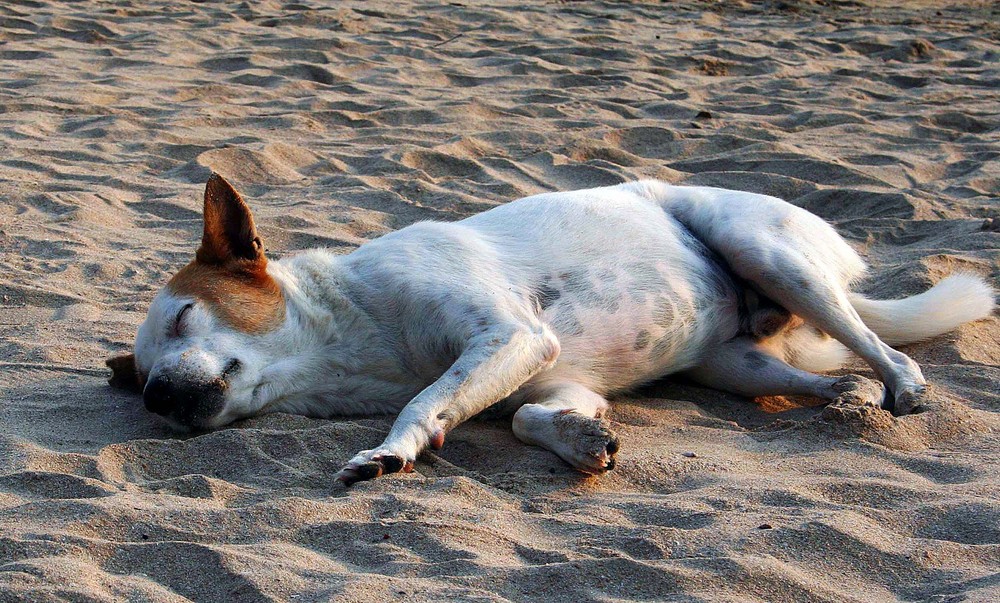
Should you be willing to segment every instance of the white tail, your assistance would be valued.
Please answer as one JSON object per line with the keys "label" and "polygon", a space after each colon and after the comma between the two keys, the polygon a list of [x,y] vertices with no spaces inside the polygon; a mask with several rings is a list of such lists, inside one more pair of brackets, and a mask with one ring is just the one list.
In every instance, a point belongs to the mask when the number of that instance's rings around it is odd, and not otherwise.
{"label": "white tail", "polygon": [[895,300],[875,300],[853,293],[849,295],[850,302],[861,317],[864,323],[887,344],[895,345],[921,341],[952,330],[964,323],[984,318],[990,315],[995,305],[995,293],[983,279],[973,274],[960,273],[946,277],[927,291],[911,297]]}

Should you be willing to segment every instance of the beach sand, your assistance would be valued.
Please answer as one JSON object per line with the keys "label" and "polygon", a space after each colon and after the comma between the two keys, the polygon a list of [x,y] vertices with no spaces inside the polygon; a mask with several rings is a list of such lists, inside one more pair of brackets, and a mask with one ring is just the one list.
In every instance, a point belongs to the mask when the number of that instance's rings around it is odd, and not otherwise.
{"label": "beach sand", "polygon": [[151,297],[195,251],[201,233],[201,191],[212,170],[229,177],[248,199],[272,257],[320,245],[346,254],[363,242],[418,220],[457,220],[524,195],[655,177],[678,183],[713,185],[778,195],[831,221],[874,266],[862,290],[880,298],[915,294],[954,270],[971,271],[1000,283],[1000,10],[988,2],[909,2],[888,10],[873,2],[465,2],[220,2],[7,0],[0,13],[0,601],[769,601],[995,601],[1000,599],[1000,321],[994,317],[906,349],[933,384],[933,409],[897,420],[883,412],[823,418],[822,409],[783,399],[754,402],[673,380],[618,398],[610,417],[623,442],[617,469],[600,478],[583,478],[548,452],[518,443],[506,421],[474,421],[453,431],[443,451],[423,455],[414,472],[342,489],[330,477],[356,451],[380,442],[389,418],[326,420],[271,414],[198,436],[177,436],[144,411],[140,399],[107,386],[104,358],[129,350]]}

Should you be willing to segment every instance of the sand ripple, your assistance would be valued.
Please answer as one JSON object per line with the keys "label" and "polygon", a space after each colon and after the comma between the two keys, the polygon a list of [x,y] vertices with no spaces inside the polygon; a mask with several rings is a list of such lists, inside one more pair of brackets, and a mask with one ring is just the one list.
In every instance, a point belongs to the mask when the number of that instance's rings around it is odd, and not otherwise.
{"label": "sand ripple", "polygon": [[216,433],[179,438],[151,420],[137,400],[105,386],[102,358],[127,348],[149,300],[169,275],[190,258],[200,233],[200,186],[213,169],[235,180],[250,199],[270,252],[279,255],[316,245],[349,251],[364,241],[420,220],[462,218],[524,194],[652,177],[777,194],[832,221],[877,265],[867,290],[882,296],[912,294],[956,268],[996,277],[1000,149],[998,12],[986,2],[918,2],[886,11],[873,2],[477,3],[365,2],[68,2],[16,0],[0,5],[0,498],[0,601],[387,601],[391,600],[996,601],[998,590],[1000,339],[995,318],[909,350],[937,386],[931,411],[897,420],[882,412],[828,414],[784,400],[762,405],[682,384],[660,384],[620,401],[611,417],[623,439],[618,470],[599,480],[581,478],[547,452],[518,444],[504,421],[479,421],[455,431],[443,452],[423,456],[415,473],[339,490],[329,477],[354,451],[377,443],[390,424],[384,419],[324,421],[288,416],[262,417]]}

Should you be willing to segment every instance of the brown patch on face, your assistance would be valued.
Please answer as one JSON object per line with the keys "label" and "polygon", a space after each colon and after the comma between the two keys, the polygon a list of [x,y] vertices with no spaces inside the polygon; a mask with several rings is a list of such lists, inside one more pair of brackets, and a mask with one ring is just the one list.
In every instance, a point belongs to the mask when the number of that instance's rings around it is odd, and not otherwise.
{"label": "brown patch on face", "polygon": [[203,264],[196,260],[180,270],[167,285],[167,289],[178,295],[192,297],[208,305],[218,318],[237,330],[252,334],[261,334],[277,328],[285,319],[285,301],[279,286],[265,270],[266,264],[260,265],[259,269],[239,270],[234,266]]}
{"label": "brown patch on face", "polygon": [[267,261],[261,239],[258,235],[250,209],[236,190],[221,176],[213,174],[206,186],[204,201],[204,227],[202,243],[196,254],[196,259],[178,272],[167,285],[167,289],[178,295],[192,297],[211,306],[217,317],[235,329],[253,334],[259,334],[272,330],[281,324],[285,316],[285,301],[279,286],[266,271]]}

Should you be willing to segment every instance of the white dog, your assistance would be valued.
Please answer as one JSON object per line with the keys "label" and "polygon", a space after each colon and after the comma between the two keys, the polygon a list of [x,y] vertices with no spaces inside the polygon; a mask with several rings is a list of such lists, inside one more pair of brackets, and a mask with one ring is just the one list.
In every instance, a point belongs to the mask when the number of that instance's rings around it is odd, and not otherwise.
{"label": "white dog", "polygon": [[[264,412],[289,412],[321,417],[350,414],[399,413],[382,446],[358,453],[336,476],[347,484],[411,468],[425,447],[441,448],[448,430],[502,401],[514,409],[513,431],[521,441],[547,448],[584,473],[600,473],[612,468],[619,443],[605,420],[606,396],[679,371],[705,385],[747,396],[799,394],[859,404],[881,405],[884,400],[899,415],[917,410],[926,383],[916,362],[887,345],[922,340],[991,314],[993,290],[977,276],[953,275],[919,296],[880,302],[852,293],[848,287],[865,273],[864,261],[822,219],[774,197],[705,187],[681,187],[653,181],[525,198],[455,223],[422,222],[379,238],[344,256],[317,249],[269,264],[248,206],[226,180],[213,174],[205,191],[203,240],[194,261],[182,269],[153,300],[132,355],[110,360],[116,384],[129,380],[142,389],[146,408],[181,428],[209,429]],[[868,362],[882,383],[854,375],[838,377],[813,374],[841,366],[850,350]]]}

